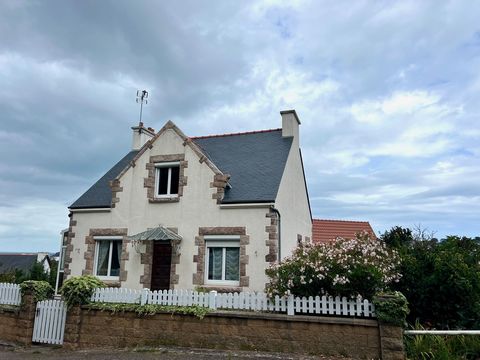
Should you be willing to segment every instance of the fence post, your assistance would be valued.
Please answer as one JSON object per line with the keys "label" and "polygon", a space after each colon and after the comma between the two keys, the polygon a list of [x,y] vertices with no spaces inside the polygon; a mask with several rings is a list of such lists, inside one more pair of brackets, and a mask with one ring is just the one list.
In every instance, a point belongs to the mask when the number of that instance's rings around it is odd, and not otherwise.
{"label": "fence post", "polygon": [[142,289],[140,303],[142,304],[140,305],[145,305],[147,302],[148,295],[150,290],[147,288],[143,288],[145,289]]}
{"label": "fence post", "polygon": [[213,310],[216,310],[216,301],[217,291],[210,291],[209,294],[209,308]]}
{"label": "fence post", "polygon": [[287,315],[294,315],[295,311],[294,310],[294,303],[295,305],[294,297],[293,295],[289,295],[287,299]]}

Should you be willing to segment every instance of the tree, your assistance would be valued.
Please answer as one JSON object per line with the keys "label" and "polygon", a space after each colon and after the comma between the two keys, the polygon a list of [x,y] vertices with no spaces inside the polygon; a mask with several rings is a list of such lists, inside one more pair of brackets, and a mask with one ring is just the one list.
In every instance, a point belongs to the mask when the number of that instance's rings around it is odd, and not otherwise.
{"label": "tree", "polygon": [[[465,237],[451,236],[439,241],[434,238],[432,233],[414,231],[414,236],[411,230],[395,227],[381,235],[381,239],[399,252],[401,257],[400,271],[402,276],[399,282],[394,285],[395,289],[404,293],[410,304],[410,314],[408,320],[412,323],[419,320],[423,325],[440,328],[478,328],[480,324],[480,240]],[[405,237],[399,237],[399,233]]]}

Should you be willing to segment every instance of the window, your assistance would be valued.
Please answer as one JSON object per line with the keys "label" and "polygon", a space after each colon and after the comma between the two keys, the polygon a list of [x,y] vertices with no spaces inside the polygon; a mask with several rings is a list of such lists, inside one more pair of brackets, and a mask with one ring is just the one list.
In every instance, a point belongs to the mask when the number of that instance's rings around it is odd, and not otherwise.
{"label": "window", "polygon": [[107,279],[110,278],[118,278],[120,274],[120,261],[122,246],[122,238],[95,237],[96,242],[95,273],[96,276]]}
{"label": "window", "polygon": [[179,183],[179,179],[180,169],[179,162],[171,162],[169,163],[159,163],[155,165],[156,169],[155,186],[155,197],[174,197],[178,196]]}
{"label": "window", "polygon": [[212,284],[239,285],[239,280],[240,276],[239,271],[240,249],[238,236],[230,237],[227,236],[217,237],[206,237],[206,247],[207,251],[206,258],[206,277],[205,282]]}

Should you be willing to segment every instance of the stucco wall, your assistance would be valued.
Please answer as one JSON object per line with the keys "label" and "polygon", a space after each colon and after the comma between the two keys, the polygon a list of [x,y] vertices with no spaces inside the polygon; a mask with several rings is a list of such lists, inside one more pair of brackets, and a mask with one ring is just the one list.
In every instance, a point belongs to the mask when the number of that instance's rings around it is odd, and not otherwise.
{"label": "stucco wall", "polygon": [[284,172],[281,181],[277,195],[276,204],[275,204],[281,215],[281,258],[288,256],[297,245],[297,235],[301,235],[304,240],[306,236],[311,239],[312,224],[307,195],[299,149],[299,140],[297,136],[293,141]]}
{"label": "stucco wall", "polygon": [[[120,179],[120,186],[124,190],[116,193],[119,201],[111,211],[90,213],[74,212],[72,216],[77,223],[72,230],[75,234],[73,241],[72,261],[70,265],[71,276],[81,275],[85,265],[84,253],[87,249],[85,239],[91,228],[127,228],[129,236],[160,225],[167,227],[178,228],[178,232],[182,237],[180,262],[177,266],[176,272],[179,276],[178,288],[190,289],[194,287],[192,280],[197,267],[192,258],[198,253],[194,242],[200,227],[246,227],[246,232],[250,239],[245,251],[249,262],[246,270],[250,280],[248,288],[243,289],[262,291],[267,279],[263,270],[266,266],[265,255],[269,252],[265,241],[269,238],[264,228],[270,224],[270,219],[266,217],[269,208],[229,209],[221,209],[212,197],[217,190],[211,187],[215,173],[209,166],[199,160],[198,156],[172,128],[162,134],[155,142]],[[179,202],[165,203],[149,203],[147,196],[147,190],[144,186],[144,179],[148,174],[146,167],[151,155],[184,154],[188,164],[184,174],[188,179]],[[141,288],[139,280],[144,270],[140,260],[140,256],[130,244],[128,247],[129,257],[126,268],[127,280],[121,283],[122,287]]]}

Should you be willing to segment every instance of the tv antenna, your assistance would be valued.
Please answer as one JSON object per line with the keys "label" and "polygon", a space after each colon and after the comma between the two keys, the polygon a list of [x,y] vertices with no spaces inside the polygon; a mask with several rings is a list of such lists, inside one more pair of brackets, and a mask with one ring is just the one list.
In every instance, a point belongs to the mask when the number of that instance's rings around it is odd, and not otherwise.
{"label": "tv antenna", "polygon": [[139,121],[141,124],[142,120],[143,104],[145,104],[145,106],[148,102],[148,92],[145,90],[137,90],[136,98],[136,102],[139,103],[140,103],[140,116]]}

